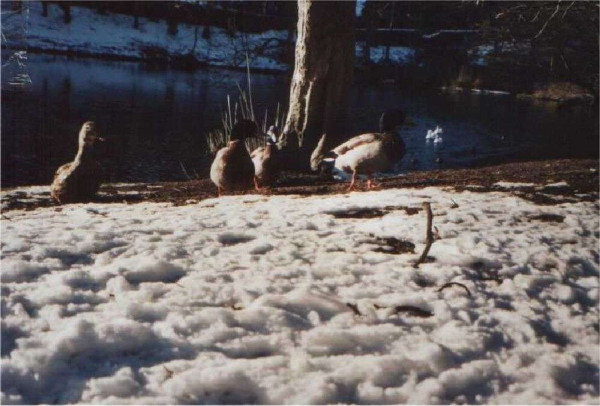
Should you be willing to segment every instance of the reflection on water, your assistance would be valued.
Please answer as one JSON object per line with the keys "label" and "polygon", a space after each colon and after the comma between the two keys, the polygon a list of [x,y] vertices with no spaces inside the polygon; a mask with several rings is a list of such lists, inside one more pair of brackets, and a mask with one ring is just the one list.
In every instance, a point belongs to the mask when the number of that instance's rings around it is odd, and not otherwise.
{"label": "reflection on water", "polygon": [[[149,69],[137,62],[110,62],[91,59],[70,59],[62,56],[30,55],[26,66],[32,82],[26,86],[10,86],[6,74],[2,80],[2,186],[49,184],[56,168],[74,157],[77,146],[76,138],[80,125],[86,120],[94,120],[109,141],[102,147],[108,181],[130,182],[186,179],[180,166],[184,165],[188,173],[206,176],[210,162],[203,135],[221,122],[221,109],[227,105],[227,94],[236,97],[238,84],[245,87],[245,75],[239,72],[211,69],[193,72]],[[598,114],[596,108],[558,108],[552,104],[517,100],[511,97],[455,94],[408,94],[391,85],[371,86],[357,85],[351,88],[341,126],[350,135],[375,130],[380,112],[389,106],[397,106],[406,110],[412,124],[402,130],[409,153],[397,170],[449,168],[519,159],[532,159],[550,157],[598,157]],[[272,118],[278,102],[287,104],[289,77],[252,74],[254,109],[261,117],[268,106]],[[425,140],[427,129],[443,128],[443,143],[436,146]]]}

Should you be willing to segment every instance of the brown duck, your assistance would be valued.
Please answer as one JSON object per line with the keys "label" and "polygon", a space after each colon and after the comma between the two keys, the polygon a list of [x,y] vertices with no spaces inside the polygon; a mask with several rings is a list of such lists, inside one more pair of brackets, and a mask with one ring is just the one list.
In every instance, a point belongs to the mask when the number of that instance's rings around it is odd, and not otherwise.
{"label": "brown duck", "polygon": [[103,141],[105,140],[97,135],[94,122],[89,121],[83,124],[79,134],[79,148],[76,156],[73,162],[61,166],[56,173],[51,188],[51,196],[60,204],[83,202],[90,201],[96,195],[101,183],[101,167],[95,157],[93,148],[96,141]]}
{"label": "brown duck", "polygon": [[252,188],[254,176],[254,165],[243,140],[250,137],[256,137],[258,132],[258,127],[253,121],[247,120],[242,120],[233,127],[229,141],[227,145],[218,151],[211,166],[210,177],[213,182],[218,188],[218,195],[221,196],[224,191],[242,191]]}
{"label": "brown duck", "polygon": [[259,190],[260,187],[267,186],[271,186],[277,179],[279,172],[279,164],[277,144],[277,129],[275,126],[271,126],[266,135],[266,146],[257,148],[250,154],[254,167],[255,174],[254,179],[255,189]]}

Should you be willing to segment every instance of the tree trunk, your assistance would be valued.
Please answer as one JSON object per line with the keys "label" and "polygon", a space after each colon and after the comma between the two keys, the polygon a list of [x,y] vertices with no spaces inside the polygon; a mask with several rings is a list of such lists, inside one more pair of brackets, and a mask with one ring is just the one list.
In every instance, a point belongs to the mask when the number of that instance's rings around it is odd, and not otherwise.
{"label": "tree trunk", "polygon": [[285,160],[290,167],[303,168],[308,166],[310,153],[322,136],[327,134],[324,148],[328,147],[339,138],[335,126],[338,109],[347,86],[351,79],[354,62],[355,46],[354,42],[355,30],[355,1],[325,2],[314,0],[298,1],[298,30],[295,54],[295,68],[291,86],[289,110],[279,147],[287,156]]}

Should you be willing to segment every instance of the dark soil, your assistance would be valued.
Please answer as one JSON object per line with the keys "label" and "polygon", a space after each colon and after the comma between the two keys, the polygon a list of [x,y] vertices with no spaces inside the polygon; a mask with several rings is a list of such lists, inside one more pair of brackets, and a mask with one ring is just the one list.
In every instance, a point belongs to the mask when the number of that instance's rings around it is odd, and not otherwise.
{"label": "dark soil", "polygon": [[[586,159],[564,159],[556,160],[512,163],[494,166],[464,169],[425,171],[418,171],[379,180],[382,189],[407,188],[422,188],[430,186],[454,187],[458,192],[465,190],[477,192],[503,191],[493,183],[502,182],[536,183],[536,187],[528,187],[504,191],[541,205],[553,205],[567,202],[584,201],[597,201],[599,189],[598,160]],[[161,182],[117,187],[112,184],[102,185],[101,193],[94,202],[103,203],[122,203],[133,204],[143,202],[167,202],[176,205],[189,204],[217,196],[216,188],[208,178],[179,182]],[[276,187],[258,192],[253,190],[245,193],[249,194],[309,196],[339,194],[346,193],[347,183],[337,181],[310,173],[283,172]],[[17,197],[3,198],[4,212],[21,209],[32,210],[41,207],[59,206],[50,197],[48,192],[40,200],[22,201]],[[337,213],[335,217],[356,218],[379,217],[392,210],[407,209],[403,207],[387,207],[382,209],[372,210],[354,210],[353,212]],[[569,186],[540,188],[544,184],[566,181]],[[415,214],[419,209],[413,209],[406,214]],[[362,181],[358,187],[365,187]]]}
{"label": "dark soil", "polygon": [[543,222],[562,222],[565,218],[565,216],[554,214],[541,214],[535,216],[529,217],[529,221],[535,220]]}

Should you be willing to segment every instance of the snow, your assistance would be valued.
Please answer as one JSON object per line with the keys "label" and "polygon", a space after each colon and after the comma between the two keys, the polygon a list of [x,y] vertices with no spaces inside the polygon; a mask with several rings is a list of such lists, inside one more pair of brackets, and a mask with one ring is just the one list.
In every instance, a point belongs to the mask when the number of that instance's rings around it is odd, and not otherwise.
{"label": "snow", "polygon": [[[389,59],[392,64],[402,65],[406,65],[413,62],[415,57],[416,49],[408,47],[398,46],[389,46]],[[370,49],[370,58],[373,63],[380,63],[384,62],[386,53],[386,46],[372,46]],[[363,58],[364,53],[364,43],[357,42],[356,49],[357,59]]]}
{"label": "snow", "polygon": [[479,66],[486,66],[489,64],[491,57],[499,54],[506,53],[521,56],[527,56],[531,50],[531,43],[528,41],[519,42],[513,41],[502,41],[494,45],[492,44],[487,44],[479,45],[468,50],[467,52],[472,64]]}
{"label": "snow", "polygon": [[366,6],[366,1],[368,0],[357,0],[356,3],[356,15],[357,17],[361,17],[365,6]]}
{"label": "snow", "polygon": [[502,189],[510,189],[529,188],[533,187],[536,185],[534,183],[520,182],[510,182],[500,181],[502,182],[497,182],[492,185]]}
{"label": "snow", "polygon": [[[480,193],[430,187],[328,196],[230,196],[177,207],[164,203],[67,205],[24,212],[11,211],[2,223],[2,403],[207,403],[371,403],[598,403],[598,244],[597,201],[541,207],[504,192]],[[431,202],[441,239],[435,241],[429,255],[434,258],[415,269],[412,265],[424,247],[424,211],[411,215],[397,206],[420,208],[423,201]],[[373,251],[380,243],[373,237],[393,237],[416,244],[415,252],[397,255]],[[332,213],[358,209],[380,209],[382,218],[336,218]],[[415,306],[434,315],[422,319],[393,309],[400,305]],[[548,222],[533,220],[542,213],[564,216],[564,221]],[[450,281],[463,283],[473,295],[453,286],[438,292],[439,287]],[[30,198],[44,189],[20,189]],[[345,303],[355,304],[362,315],[356,315]],[[502,278],[501,283],[481,276]]]}
{"label": "snow", "polygon": [[[138,58],[144,58],[144,50],[159,48],[171,56],[177,55],[182,56],[192,53],[199,62],[217,66],[246,67],[246,52],[244,46],[246,38],[250,48],[250,66],[254,68],[287,71],[289,66],[278,61],[276,56],[279,51],[279,42],[287,39],[287,31],[276,31],[272,30],[256,34],[236,34],[230,37],[223,28],[211,27],[211,35],[208,40],[202,37],[204,27],[185,24],[177,24],[177,34],[169,36],[166,22],[139,18],[139,30],[133,29],[133,16],[111,13],[100,15],[90,8],[71,6],[72,21],[68,24],[64,24],[62,11],[54,4],[48,5],[48,17],[42,17],[41,2],[25,2],[23,14],[3,22],[2,32],[7,38],[6,45],[13,47],[23,47],[43,51],[67,51],[91,55],[105,55]],[[264,48],[265,52],[260,55],[253,56],[252,50]],[[26,26],[23,39],[23,25]],[[194,49],[195,37],[197,41]]]}

